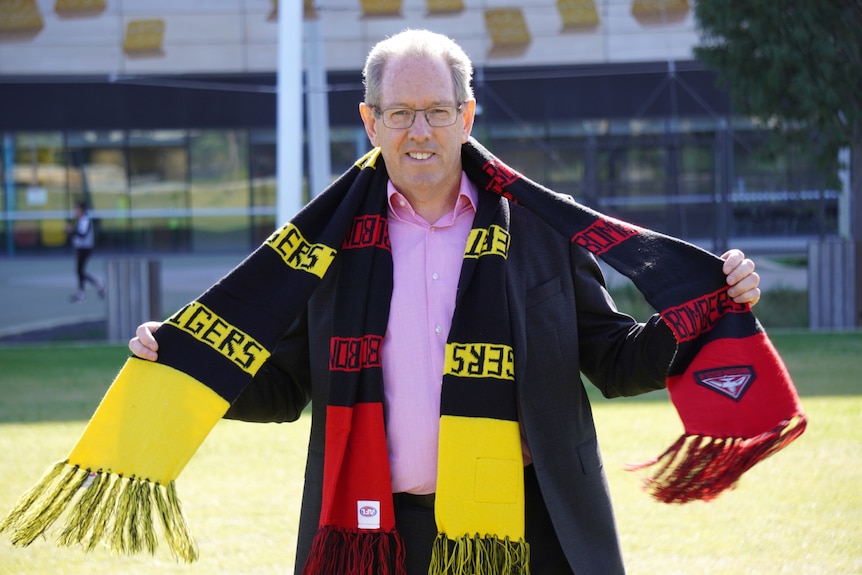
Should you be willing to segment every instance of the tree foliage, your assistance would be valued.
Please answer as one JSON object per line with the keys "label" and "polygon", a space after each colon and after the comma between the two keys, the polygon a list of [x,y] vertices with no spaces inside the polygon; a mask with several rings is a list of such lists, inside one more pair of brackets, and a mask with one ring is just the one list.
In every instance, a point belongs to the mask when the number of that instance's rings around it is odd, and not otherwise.
{"label": "tree foliage", "polygon": [[[834,183],[839,149],[847,147],[850,152],[850,191],[845,203],[848,224],[845,238],[862,246],[862,0],[695,0],[695,16],[701,39],[694,51],[696,57],[717,72],[728,89],[737,111],[767,120],[777,128],[773,133],[782,136],[771,140],[787,142],[802,134],[825,170],[824,175]],[[862,286],[859,279],[862,266],[862,249],[856,248],[855,274],[852,267],[847,271],[854,285],[855,301],[862,302]],[[862,326],[862,308],[854,312],[856,325]]]}
{"label": "tree foliage", "polygon": [[816,146],[818,157],[833,165],[839,149],[846,146],[858,149],[862,144],[862,0],[769,0],[761,2],[746,0],[696,0],[695,15],[701,41],[694,51],[697,58],[718,73],[738,111],[767,121],[782,133],[796,132],[801,126]]}

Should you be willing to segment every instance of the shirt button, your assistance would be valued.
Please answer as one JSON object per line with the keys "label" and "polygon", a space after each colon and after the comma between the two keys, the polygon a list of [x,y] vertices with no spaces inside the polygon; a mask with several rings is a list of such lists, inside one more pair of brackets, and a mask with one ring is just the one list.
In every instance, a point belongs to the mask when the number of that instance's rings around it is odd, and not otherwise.
{"label": "shirt button", "polygon": [[436,280],[435,281],[439,279],[439,274],[435,272],[431,275],[432,280]]}
{"label": "shirt button", "polygon": [[443,331],[443,329],[440,325],[436,325],[434,330],[436,334],[440,335]]}

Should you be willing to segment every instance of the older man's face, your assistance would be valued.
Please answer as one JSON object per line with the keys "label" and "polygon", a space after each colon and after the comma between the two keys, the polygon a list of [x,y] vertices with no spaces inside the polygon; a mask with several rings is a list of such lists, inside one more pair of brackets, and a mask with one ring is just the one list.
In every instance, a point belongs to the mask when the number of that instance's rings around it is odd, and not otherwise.
{"label": "older man's face", "polygon": [[[442,127],[430,127],[423,112],[417,112],[412,127],[399,129],[386,127],[380,117],[364,106],[362,110],[363,121],[372,144],[380,147],[391,180],[395,187],[410,200],[450,193],[453,185],[457,186],[461,176],[461,145],[468,139],[472,127],[475,104],[472,100],[463,104],[453,125]],[[442,59],[421,59],[414,57],[402,57],[387,63],[384,69],[380,110],[396,107],[423,109],[435,106],[459,106],[450,70]]]}

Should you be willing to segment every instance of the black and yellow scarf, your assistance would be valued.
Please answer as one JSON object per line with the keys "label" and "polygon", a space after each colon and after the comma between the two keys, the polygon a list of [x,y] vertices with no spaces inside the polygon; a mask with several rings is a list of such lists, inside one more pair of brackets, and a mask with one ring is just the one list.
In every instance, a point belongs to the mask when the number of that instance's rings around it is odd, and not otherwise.
{"label": "black and yellow scarf", "polygon": [[[339,264],[330,352],[323,495],[320,525],[304,573],[403,573],[404,549],[395,524],[385,433],[380,346],[386,330],[392,286],[392,264],[386,216],[386,170],[378,149],[366,155],[217,284],[166,320],[158,332],[159,362],[130,358],[123,366],[68,459],[55,465],[0,523],[0,531],[11,531],[13,543],[27,546],[70,509],[58,542],[92,547],[104,539],[121,553],[156,549],[155,515],[171,551],[190,562],[197,556],[173,483],[209,432],[263,364],[281,335],[304,310],[309,298],[336,258]],[[516,405],[514,353],[505,278],[509,242],[530,240],[509,236],[510,201],[536,212],[566,240],[585,247],[632,280],[672,329],[680,347],[667,377],[670,395],[685,425],[685,434],[660,457],[639,467],[658,466],[646,486],[662,502],[708,499],[733,486],[743,472],[802,433],[806,423],[794,387],[770,341],[749,309],[729,300],[720,259],[684,242],[603,216],[520,176],[471,139],[462,149],[464,171],[480,190],[480,201],[466,247],[444,366],[435,515],[439,532],[432,554],[431,574],[529,572],[529,546],[524,539],[523,467]]]}

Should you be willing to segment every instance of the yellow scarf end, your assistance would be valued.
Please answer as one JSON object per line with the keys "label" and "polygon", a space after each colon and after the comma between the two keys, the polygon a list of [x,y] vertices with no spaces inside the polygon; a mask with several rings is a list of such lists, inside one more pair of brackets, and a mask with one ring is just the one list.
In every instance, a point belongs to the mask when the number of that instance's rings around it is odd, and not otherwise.
{"label": "yellow scarf end", "polygon": [[491,535],[466,535],[452,539],[445,534],[438,534],[433,546],[431,564],[429,568],[429,575],[471,575],[481,573],[516,573],[523,575],[530,575],[530,545],[523,539],[514,541],[507,537],[502,539]]}
{"label": "yellow scarf end", "polygon": [[190,563],[197,559],[198,551],[182,511],[173,482],[163,485],[132,477],[128,478],[116,474],[88,470],[64,461],[56,464],[25,494],[0,524],[0,532],[10,532],[13,545],[26,547],[43,534],[68,511],[64,526],[56,541],[63,546],[80,545],[89,552],[102,540],[116,552],[130,554],[146,551],[156,553],[157,537],[154,516],[158,516],[166,543],[177,558]]}

